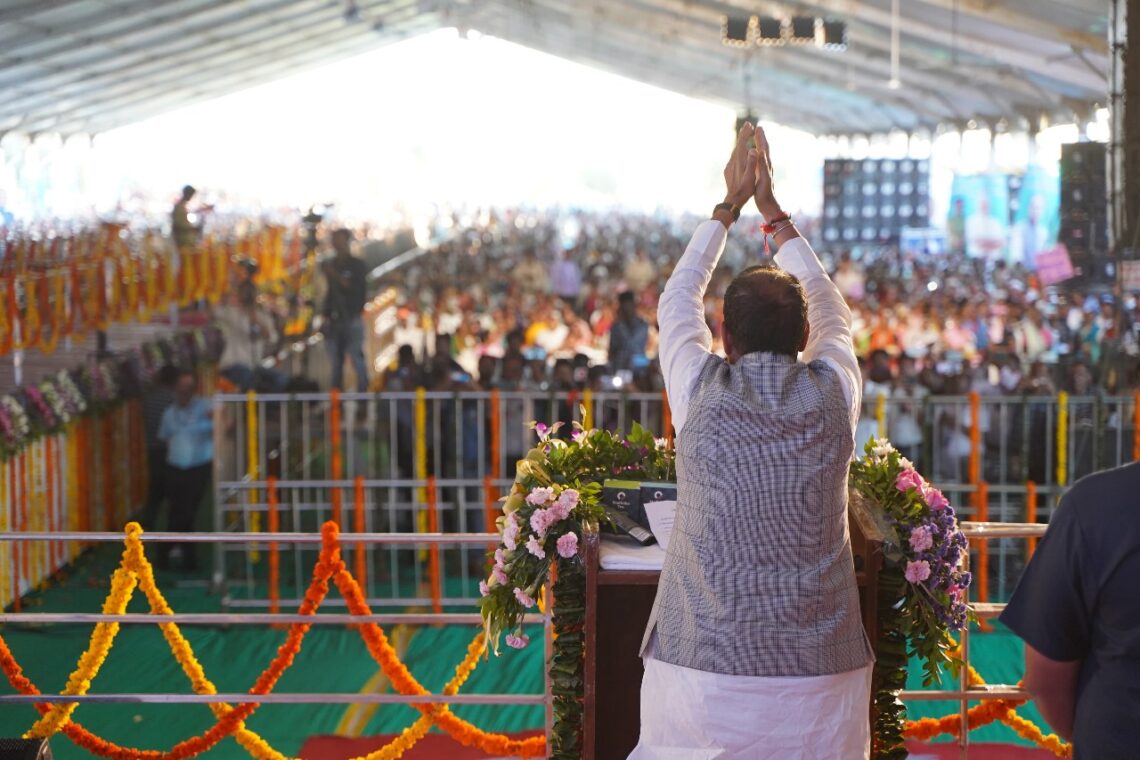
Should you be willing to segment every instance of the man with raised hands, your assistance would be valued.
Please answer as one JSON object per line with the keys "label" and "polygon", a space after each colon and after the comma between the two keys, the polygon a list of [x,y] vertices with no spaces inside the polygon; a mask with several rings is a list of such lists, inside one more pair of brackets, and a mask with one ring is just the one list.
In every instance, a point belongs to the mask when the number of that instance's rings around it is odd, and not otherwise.
{"label": "man with raised hands", "polygon": [[[860,374],[852,343],[850,311],[813,251],[774,197],[768,144],[763,130],[744,124],[725,172],[727,195],[695,233],[665,288],[659,303],[660,358],[677,433],[678,498],[676,519],[644,643],[640,741],[630,760],[657,758],[739,760],[856,759],[869,757],[869,701],[873,654],[862,625],[847,522],[847,477],[861,401]],[[724,296],[724,357],[711,353],[712,336],[705,319],[703,298],[733,223],[751,198],[765,219],[764,231],[780,246],[774,262],[764,261],[737,274]]]}

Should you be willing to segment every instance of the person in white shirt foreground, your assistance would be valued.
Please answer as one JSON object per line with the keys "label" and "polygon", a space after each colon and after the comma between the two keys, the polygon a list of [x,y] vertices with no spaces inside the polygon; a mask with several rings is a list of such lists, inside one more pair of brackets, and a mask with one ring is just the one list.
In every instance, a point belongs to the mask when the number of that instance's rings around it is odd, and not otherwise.
{"label": "person in white shirt foreground", "polygon": [[[676,520],[645,638],[640,741],[630,760],[858,759],[870,757],[869,703],[873,654],[861,622],[847,519],[847,476],[861,400],[860,374],[852,343],[850,311],[812,250],[774,198],[766,135],[745,123],[725,171],[727,198],[697,230],[665,288],[659,303],[660,357],[677,432],[678,500]],[[753,197],[780,249],[774,260],[740,272],[726,291],[724,313],[725,359],[710,352],[712,337],[705,320],[702,299],[740,209]]]}

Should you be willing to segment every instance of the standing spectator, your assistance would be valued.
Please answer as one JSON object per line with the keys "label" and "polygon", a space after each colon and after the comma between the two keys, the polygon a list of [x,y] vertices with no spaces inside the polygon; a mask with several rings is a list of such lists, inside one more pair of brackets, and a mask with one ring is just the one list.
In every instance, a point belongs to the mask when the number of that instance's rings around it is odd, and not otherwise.
{"label": "standing spectator", "polygon": [[888,427],[890,441],[917,467],[922,467],[921,455],[923,439],[923,401],[929,393],[919,382],[919,376],[915,359],[905,356],[900,359],[898,374],[894,381],[891,398],[897,403],[888,408]]}
{"label": "standing spectator", "polygon": [[171,230],[174,244],[181,256],[196,249],[202,232],[202,224],[191,220],[188,205],[196,193],[196,189],[189,185],[183,187],[179,201],[173,207],[171,218]]}
{"label": "standing spectator", "polygon": [[[366,266],[361,259],[353,255],[351,250],[352,234],[348,229],[340,228],[333,233],[332,242],[335,253],[323,266],[328,283],[324,312],[326,320],[325,335],[332,364],[331,386],[343,390],[343,371],[346,354],[353,363],[358,393],[367,391],[368,378],[363,349],[364,324],[361,317],[366,301]],[[366,406],[362,405],[358,408],[363,411]]]}
{"label": "standing spectator", "polygon": [[636,294],[640,294],[657,279],[657,272],[645,249],[639,247],[634,256],[627,264],[624,271],[624,279],[629,290]]}
{"label": "standing spectator", "polygon": [[283,389],[286,379],[279,373],[263,369],[260,364],[266,353],[270,352],[278,339],[277,329],[272,316],[257,303],[256,286],[249,280],[239,285],[230,303],[215,309],[214,317],[223,337],[224,349],[219,362],[220,374],[244,392],[254,388],[260,378],[265,378],[264,383],[272,393]]}
{"label": "standing spectator", "polygon": [[1075,760],[1135,757],[1140,738],[1140,690],[1140,596],[1136,592],[1135,579],[1140,577],[1140,515],[1135,496],[1140,487],[1140,464],[1133,464],[1080,479],[1063,498],[1000,620],[1025,642],[1025,685],[1043,716],[1059,735],[1073,742]]}
{"label": "standing spectator", "polygon": [[[196,394],[197,380],[193,372],[183,369],[178,375],[174,389],[174,402],[163,412],[157,437],[167,445],[166,460],[168,466],[166,475],[167,495],[170,502],[169,529],[175,532],[187,532],[193,530],[199,506],[210,482],[213,456],[213,420],[209,402]],[[196,543],[181,544],[183,570],[189,572],[197,571]],[[169,565],[170,549],[159,555],[160,568]],[[161,544],[164,549],[172,545]]]}
{"label": "standing spectator", "polygon": [[163,502],[166,498],[167,444],[159,437],[160,426],[165,412],[175,400],[174,389],[179,377],[179,371],[173,365],[164,365],[157,372],[153,383],[144,395],[142,403],[145,436],[147,444],[148,490],[142,521],[145,530],[158,530],[158,516]]}
{"label": "standing spectator", "polygon": [[574,250],[564,249],[560,253],[551,270],[550,280],[553,293],[571,306],[576,308],[579,300],[582,284],[582,276],[580,268],[574,257]]}
{"label": "standing spectator", "polygon": [[538,259],[534,248],[530,247],[525,250],[522,261],[514,269],[512,276],[515,283],[524,294],[533,295],[540,295],[548,293],[550,288],[549,278],[545,269]]}
{"label": "standing spectator", "polygon": [[624,291],[619,296],[618,315],[610,330],[609,351],[611,367],[615,370],[632,370],[635,357],[645,356],[649,335],[648,323],[637,314],[636,295],[631,291]]}

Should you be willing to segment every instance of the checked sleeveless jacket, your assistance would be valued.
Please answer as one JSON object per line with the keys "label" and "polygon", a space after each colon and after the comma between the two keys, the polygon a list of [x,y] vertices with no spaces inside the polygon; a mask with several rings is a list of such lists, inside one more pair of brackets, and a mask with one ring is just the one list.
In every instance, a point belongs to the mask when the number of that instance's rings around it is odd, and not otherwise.
{"label": "checked sleeveless jacket", "polygon": [[847,473],[854,446],[849,409],[836,372],[825,362],[804,363],[772,354],[748,354],[733,365],[711,355],[700,372],[677,447],[678,497],[676,520],[642,650],[655,633],[654,657],[661,661],[698,670],[742,676],[817,676],[851,671],[867,665],[874,657],[862,626],[847,521]]}

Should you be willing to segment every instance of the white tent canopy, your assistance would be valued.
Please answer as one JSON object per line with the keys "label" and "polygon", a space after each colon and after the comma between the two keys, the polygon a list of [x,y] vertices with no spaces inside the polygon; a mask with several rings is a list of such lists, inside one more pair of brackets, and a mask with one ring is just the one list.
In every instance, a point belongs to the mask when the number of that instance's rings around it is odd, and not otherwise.
{"label": "white tent canopy", "polygon": [[[760,0],[182,0],[9,0],[0,3],[0,132],[95,134],[186,105],[240,90],[438,28],[475,30],[682,93],[725,104],[824,135],[926,130],[978,121],[1001,127],[1035,129],[1043,122],[1085,121],[1104,102],[1109,61],[1106,2],[1095,0],[826,0],[793,3]],[[848,47],[842,51],[813,45],[728,47],[720,42],[724,17],[805,15],[846,23]]]}

